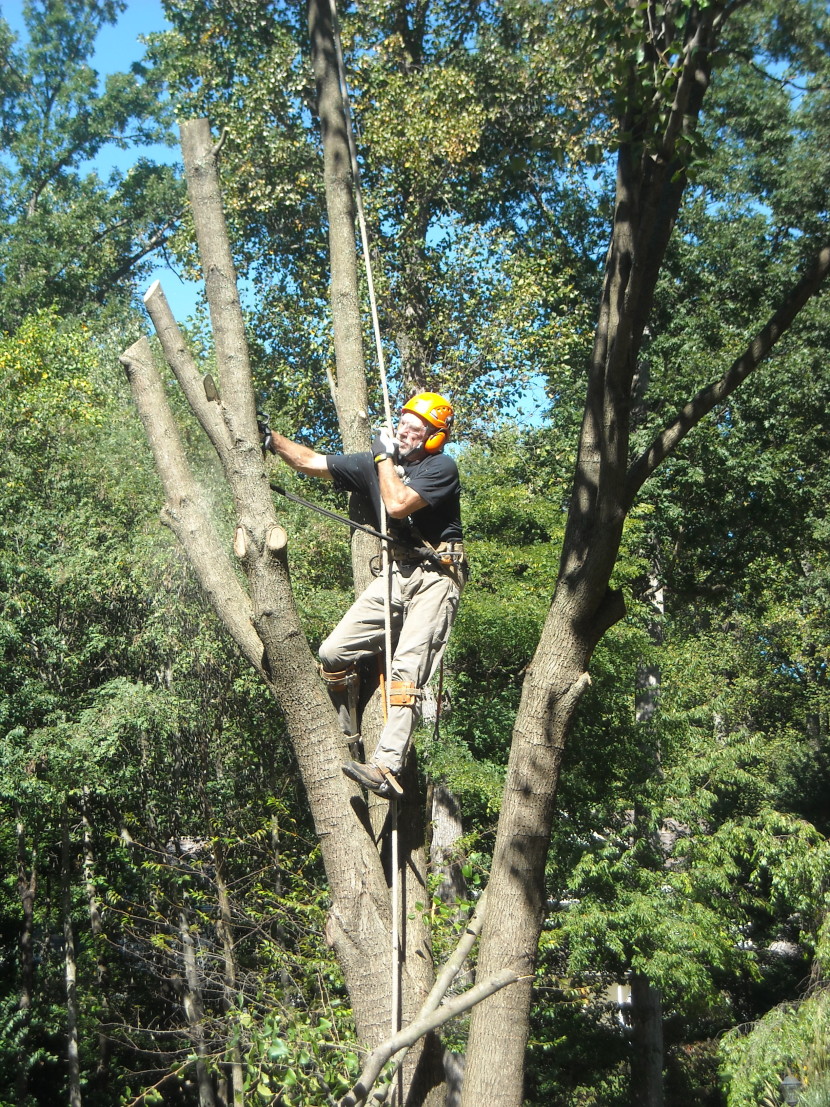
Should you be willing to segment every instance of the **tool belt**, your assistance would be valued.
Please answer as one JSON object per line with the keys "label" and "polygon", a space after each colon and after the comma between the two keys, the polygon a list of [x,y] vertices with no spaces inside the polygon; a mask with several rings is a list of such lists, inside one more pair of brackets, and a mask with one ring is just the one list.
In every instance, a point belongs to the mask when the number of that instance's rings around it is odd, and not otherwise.
{"label": "tool belt", "polygon": [[421,549],[414,549],[408,546],[391,545],[389,551],[390,558],[395,564],[403,566],[412,565],[421,565],[452,576],[461,588],[469,576],[469,568],[462,541],[441,542],[434,547],[426,546]]}
{"label": "tool belt", "polygon": [[455,542],[443,542],[433,547],[418,549],[408,546],[392,544],[389,549],[389,556],[394,562],[402,564],[418,564],[424,562],[440,561],[440,563],[449,566],[463,562],[465,558],[463,543],[458,541]]}

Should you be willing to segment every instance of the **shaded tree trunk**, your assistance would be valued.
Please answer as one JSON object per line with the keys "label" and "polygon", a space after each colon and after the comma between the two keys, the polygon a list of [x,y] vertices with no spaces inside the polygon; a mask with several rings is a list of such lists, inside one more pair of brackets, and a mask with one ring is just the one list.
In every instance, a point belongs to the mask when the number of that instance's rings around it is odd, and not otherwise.
{"label": "shaded tree trunk", "polygon": [[[230,1022],[236,1006],[237,984],[236,956],[234,949],[234,936],[230,900],[227,886],[224,848],[218,840],[213,845],[213,853],[218,902],[217,932],[222,946],[223,968],[223,996],[222,1007],[226,1018],[227,1030],[231,1030]],[[244,1076],[241,1051],[238,1040],[232,1044],[230,1065],[231,1075],[232,1101],[235,1107],[244,1107]]]}
{"label": "shaded tree trunk", "polygon": [[78,1025],[77,976],[74,929],[72,919],[72,859],[67,810],[64,806],[61,829],[62,835],[61,864],[61,896],[63,920],[67,1038],[67,1067],[70,1107],[82,1107],[80,1068]]}
{"label": "shaded tree trunk", "polygon": [[[631,1095],[633,1107],[662,1107],[664,1098],[663,1091],[664,1048],[661,994],[653,987],[644,973],[630,973],[631,1063]],[[661,773],[660,748],[653,744],[649,747],[648,726],[656,710],[660,691],[661,673],[657,664],[639,666],[635,699],[635,716],[641,735],[640,745],[644,753],[644,761],[651,760],[653,776]],[[659,569],[653,565],[646,595],[653,614],[647,630],[654,647],[661,645],[663,639],[664,593],[658,578]],[[662,857],[662,846],[659,833],[650,835],[648,820],[639,804],[634,811],[635,832],[639,838],[650,836],[652,848],[658,857]]]}
{"label": "shaded tree trunk", "polygon": [[[529,1025],[532,976],[545,903],[545,865],[562,756],[595,645],[624,612],[623,598],[609,588],[625,518],[645,480],[697,422],[752,372],[825,278],[830,267],[830,249],[826,248],[762,331],[719,380],[700,392],[638,458],[628,456],[634,369],[658,277],[685,186],[684,166],[677,155],[678,139],[693,129],[709,80],[709,55],[727,8],[715,4],[692,14],[684,29],[683,65],[671,87],[671,101],[637,100],[638,83],[632,70],[629,105],[621,120],[614,219],[588,381],[577,463],[556,589],[535,656],[527,672],[514,730],[490,882],[490,904],[482,935],[478,972],[489,975],[502,965],[523,973],[524,983],[498,993],[476,1008],[472,1014],[463,1100],[465,1107],[489,1103],[518,1107],[522,1101],[523,1065]],[[642,39],[656,60],[677,30],[667,22],[664,28],[645,28]]]}
{"label": "shaded tree trunk", "polygon": [[443,783],[437,782],[431,790],[431,821],[430,860],[433,874],[440,874],[442,878],[435,895],[445,904],[453,904],[466,899],[467,887],[458,855],[457,844],[463,835],[460,807],[453,793]]}
{"label": "shaded tree trunk", "polygon": [[631,1098],[633,1107],[663,1107],[664,1102],[663,1085],[663,1062],[664,1054],[662,1008],[660,991],[652,986],[645,975],[633,972],[630,977],[631,989],[631,1004],[630,1008],[632,1053],[631,1058]]}
{"label": "shaded tree trunk", "polygon": [[[85,810],[82,816],[84,848],[83,857],[84,878],[87,896],[91,931],[96,960],[96,974],[98,999],[105,1013],[108,1006],[108,972],[104,949],[104,933],[101,906],[95,883],[95,857],[92,827]],[[97,1075],[103,1078],[109,1065],[110,1047],[108,1034],[100,1029],[98,1036],[98,1052]]]}
{"label": "shaded tree trunk", "polygon": [[[19,806],[16,811],[16,829],[18,876],[18,891],[21,900],[22,918],[19,942],[20,981],[18,1005],[24,1020],[24,1030],[28,1033],[34,986],[34,909],[37,884],[37,869],[36,858],[33,853],[30,861],[25,826]],[[17,1064],[15,1086],[18,1102],[23,1102],[28,1094],[28,1064],[25,1056],[19,1056]]]}
{"label": "shaded tree trunk", "polygon": [[204,1008],[194,940],[192,935],[190,918],[186,907],[182,907],[179,912],[179,927],[184,975],[183,1005],[189,1033],[196,1055],[196,1071],[199,1099],[199,1107],[216,1107],[214,1088],[209,1068],[210,1053],[204,1026]]}

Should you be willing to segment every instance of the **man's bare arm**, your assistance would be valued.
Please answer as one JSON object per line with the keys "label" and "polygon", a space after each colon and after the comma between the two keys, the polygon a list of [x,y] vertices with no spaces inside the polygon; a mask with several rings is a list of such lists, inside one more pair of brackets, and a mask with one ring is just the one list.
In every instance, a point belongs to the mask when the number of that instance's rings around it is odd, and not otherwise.
{"label": "man's bare arm", "polygon": [[396,471],[392,459],[386,458],[377,462],[377,470],[381,495],[388,515],[395,519],[403,519],[416,511],[429,505],[416,491],[403,483]]}
{"label": "man's bare arm", "polygon": [[289,439],[277,432],[272,430],[271,435],[270,449],[275,453],[291,468],[306,475],[327,479],[333,479],[332,475],[328,468],[326,456],[302,444]]}

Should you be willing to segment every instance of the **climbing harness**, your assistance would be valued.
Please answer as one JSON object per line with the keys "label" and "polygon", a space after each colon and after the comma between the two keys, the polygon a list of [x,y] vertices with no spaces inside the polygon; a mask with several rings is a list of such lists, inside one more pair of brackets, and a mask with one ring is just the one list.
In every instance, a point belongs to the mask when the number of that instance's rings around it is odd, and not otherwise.
{"label": "climbing harness", "polygon": [[449,551],[449,546],[460,547],[461,543],[443,544],[438,547],[432,547],[423,540],[424,545],[410,544],[403,538],[355,521],[289,491],[274,482],[268,482],[271,490],[288,500],[303,506],[321,515],[339,523],[379,539],[389,548],[392,560],[407,562],[430,562],[435,568],[448,565],[458,551]]}

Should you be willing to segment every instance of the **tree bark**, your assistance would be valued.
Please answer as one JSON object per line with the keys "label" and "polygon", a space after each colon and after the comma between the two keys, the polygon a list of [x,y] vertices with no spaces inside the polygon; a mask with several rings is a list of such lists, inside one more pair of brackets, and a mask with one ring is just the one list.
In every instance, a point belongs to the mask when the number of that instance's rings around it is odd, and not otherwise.
{"label": "tree bark", "polygon": [[63,923],[67,1037],[67,1070],[70,1107],[81,1107],[82,1103],[78,1027],[77,976],[74,929],[72,919],[72,861],[68,811],[64,805],[61,826],[62,843],[61,856],[61,896]]}
{"label": "tree bark", "polygon": [[[17,861],[18,867],[18,891],[21,899],[22,921],[19,942],[20,974],[20,985],[18,1005],[24,1020],[24,1029],[28,1035],[34,984],[34,908],[37,883],[37,864],[33,854],[30,863],[26,840],[26,830],[21,811],[17,806],[16,815]],[[18,1102],[23,1102],[28,1094],[28,1066],[25,1055],[18,1058],[15,1085]]]}
{"label": "tree bark", "polygon": [[331,7],[327,0],[308,0],[307,13],[323,151],[324,185],[327,211],[331,275],[331,303],[336,365],[336,374],[330,375],[330,384],[345,452],[366,450],[370,442],[366,372],[363,346],[355,229],[355,207],[350,153],[338,67]]}
{"label": "tree bark", "polygon": [[661,995],[644,974],[632,973],[631,978],[631,1086],[633,1107],[663,1107],[664,1102],[663,1085],[663,1029]]}
{"label": "tree bark", "polygon": [[437,897],[445,904],[458,903],[467,897],[467,887],[457,853],[457,843],[464,833],[458,801],[445,784],[437,782],[432,789],[431,810],[430,862],[433,874],[441,874],[441,882],[436,891]]}
{"label": "tree bark", "polygon": [[[714,4],[691,17],[685,28],[684,62],[670,105],[640,104],[633,100],[620,122],[621,143],[617,161],[616,204],[588,381],[576,470],[556,588],[536,653],[526,676],[513,736],[492,868],[490,906],[483,930],[478,972],[489,977],[500,967],[511,967],[528,977],[532,972],[543,916],[545,896],[545,865],[562,754],[593,650],[602,636],[624,613],[622,598],[609,589],[626,514],[645,478],[713,404],[711,393],[702,394],[629,470],[629,439],[634,371],[658,276],[684,191],[685,175],[676,155],[677,137],[694,127],[708,84],[713,32],[729,9]],[[497,1102],[500,1107],[519,1107],[522,1099],[523,1063],[529,1024],[531,988],[529,983],[496,994],[472,1012],[463,1101],[465,1107]],[[778,313],[769,335],[779,336],[827,274],[824,254],[783,313]],[[754,368],[772,345],[762,338],[723,380],[734,387]],[[643,42],[653,43],[652,31],[644,32]]]}
{"label": "tree bark", "polygon": [[196,1055],[196,1071],[199,1096],[199,1107],[216,1107],[216,1103],[213,1084],[209,1068],[209,1048],[205,1036],[202,991],[190,921],[186,908],[182,907],[179,912],[179,932],[181,944],[185,984],[183,998],[183,1006],[190,1036]]}

